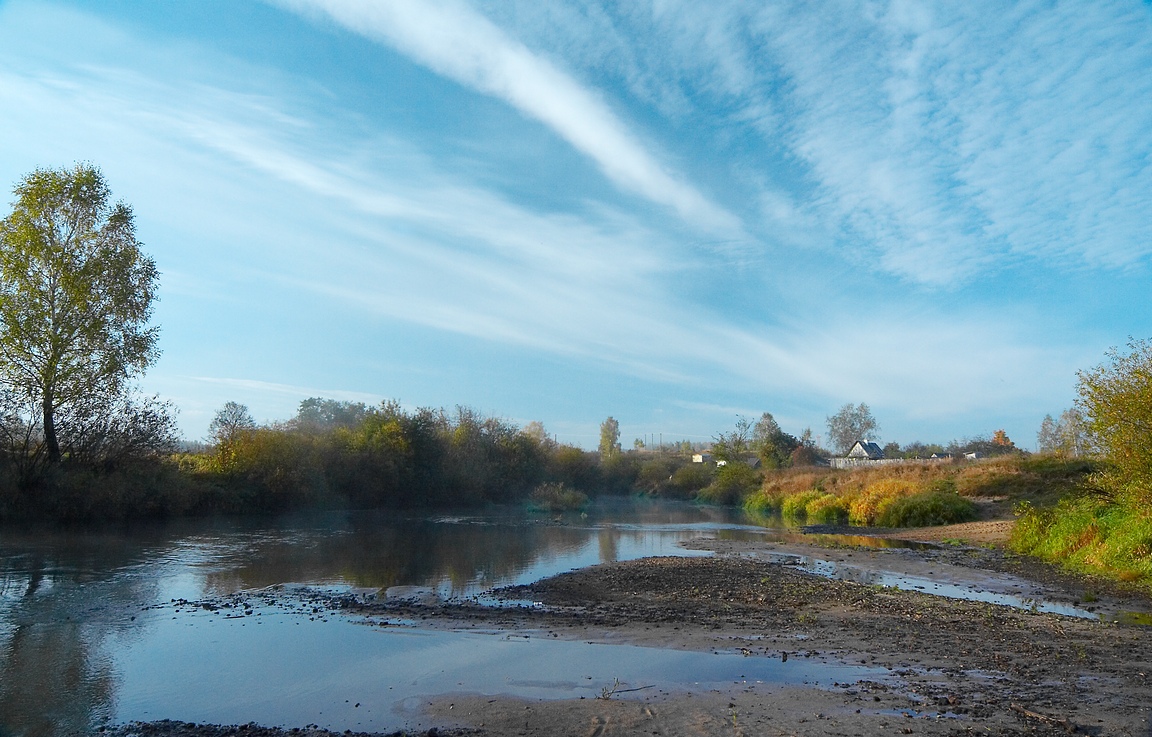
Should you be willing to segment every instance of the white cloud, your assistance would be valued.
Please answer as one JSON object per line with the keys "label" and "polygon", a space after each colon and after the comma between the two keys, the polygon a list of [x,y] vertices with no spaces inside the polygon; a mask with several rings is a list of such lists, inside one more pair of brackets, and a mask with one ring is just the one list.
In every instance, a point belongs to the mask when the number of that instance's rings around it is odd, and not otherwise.
{"label": "white cloud", "polygon": [[[268,350],[245,341],[249,333],[292,340],[295,327],[261,314],[262,301],[310,301],[334,320],[368,333],[379,324],[426,327],[433,343],[446,331],[562,359],[607,375],[627,374],[666,383],[665,396],[732,407],[797,397],[796,403],[863,401],[907,417],[998,411],[1064,387],[1077,364],[1052,336],[1032,331],[1028,320],[996,313],[996,305],[937,309],[897,285],[873,303],[845,296],[821,309],[812,307],[827,298],[768,290],[729,295],[723,287],[704,286],[687,297],[678,291],[686,270],[702,266],[690,240],[675,223],[629,203],[587,204],[576,214],[542,208],[537,202],[518,200],[495,189],[482,175],[462,174],[435,152],[404,142],[405,131],[370,122],[345,123],[359,113],[351,101],[325,99],[323,107],[277,75],[246,68],[244,89],[168,67],[62,64],[47,71],[0,70],[0,136],[8,142],[7,160],[36,146],[37,154],[86,149],[125,176],[114,181],[151,198],[139,211],[188,253],[178,271],[182,287],[169,301],[201,306],[225,293],[240,272],[250,281],[250,292],[226,294],[251,323],[232,331],[230,351]],[[999,213],[997,195],[1013,179],[1043,205],[1046,197],[1070,196],[1070,184],[1038,182],[1030,169],[1029,134],[1047,154],[1064,126],[1046,135],[1014,133],[1023,137],[1014,145],[965,143],[981,155],[964,157],[963,136],[992,135],[1004,113],[994,104],[947,114],[951,92],[934,98],[922,91],[931,80],[957,85],[967,79],[955,70],[936,74],[941,49],[954,42],[939,34],[934,47],[910,41],[906,52],[878,50],[854,54],[854,44],[876,44],[880,19],[844,44],[800,10],[774,30],[770,54],[790,71],[790,86],[769,96],[755,68],[742,75],[733,65],[758,58],[751,50],[727,53],[709,86],[735,97],[772,97],[796,109],[784,143],[802,155],[815,197],[769,173],[751,209],[762,209],[769,223],[788,223],[790,238],[822,225],[848,232],[883,268],[927,284],[960,274],[979,274],[997,257],[1027,258],[1029,253],[1067,259],[1071,253],[1116,264],[1138,256],[1111,229],[1146,227],[1128,210],[1148,195],[1138,165],[1115,180],[1133,192],[1118,192],[1114,218],[1071,225],[1101,235],[1099,253],[1074,248],[1075,240],[1042,243],[1048,223],[1025,207]],[[305,386],[324,369],[295,373],[292,366],[221,368],[242,380],[217,380],[214,386],[281,397],[268,407],[285,407],[293,396],[373,397],[346,388],[377,387],[377,377],[348,371],[332,381],[344,391],[311,390]],[[1093,212],[1104,196],[1090,169],[1101,159],[1083,141],[1052,157],[1052,173],[1079,166],[1085,212]],[[487,76],[510,69],[486,57],[470,62],[420,51],[475,83],[514,95]],[[784,257],[780,279],[836,291],[837,264],[800,274]],[[732,24],[721,24],[692,47],[702,55],[746,41]],[[557,72],[496,30],[512,57]],[[1139,112],[1114,114],[1138,150]],[[207,51],[188,69],[236,69]],[[980,156],[1025,157],[1005,173]],[[1005,233],[992,246],[982,240],[982,229],[998,223]],[[932,33],[930,19],[918,19],[908,33],[918,38]],[[851,330],[846,316],[867,312],[868,330]],[[150,59],[147,44],[137,38],[123,44]],[[900,71],[870,76],[869,64]],[[580,97],[556,96],[557,111]],[[509,381],[532,381],[509,368]],[[422,27],[430,15],[403,22]],[[204,376],[215,369],[177,369]]]}
{"label": "white cloud", "polygon": [[[787,191],[796,198],[794,208],[767,208],[766,240],[838,246],[854,262],[929,288],[969,283],[987,273],[1039,262],[1062,269],[1125,269],[1148,263],[1152,239],[1152,79],[1152,17],[1138,0],[1015,4],[1010,10],[996,3],[927,4],[902,0],[844,0],[832,5],[792,0],[720,0],[704,4],[678,0],[591,7],[579,2],[534,2],[486,3],[487,13],[532,47],[561,55],[570,67],[618,80],[635,99],[654,106],[678,124],[731,136],[760,135],[766,147],[740,163],[747,168],[761,167],[765,192]],[[806,220],[820,225],[798,231],[792,224]]]}
{"label": "white cloud", "polygon": [[319,397],[352,402],[360,402],[371,405],[377,404],[387,399],[383,395],[339,389],[307,387],[253,379],[195,376],[191,377],[178,377],[197,382],[221,386],[242,391],[247,396],[253,393],[279,395],[301,400],[313,397]]}
{"label": "white cloud", "polygon": [[481,92],[504,100],[526,115],[540,121],[596,162],[603,172],[619,186],[659,204],[673,208],[693,226],[739,234],[740,222],[662,164],[613,112],[603,99],[545,58],[533,52],[464,3],[448,0],[414,3],[403,0],[281,0],[281,5],[301,12],[320,12],[350,30],[391,46],[438,73]]}

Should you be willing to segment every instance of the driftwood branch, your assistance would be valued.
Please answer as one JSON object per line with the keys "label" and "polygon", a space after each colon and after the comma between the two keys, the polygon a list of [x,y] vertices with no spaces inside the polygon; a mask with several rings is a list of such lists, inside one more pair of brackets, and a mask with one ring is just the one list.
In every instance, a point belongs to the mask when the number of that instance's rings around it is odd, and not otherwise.
{"label": "driftwood branch", "polygon": [[1077,733],[1078,727],[1067,718],[1059,719],[1035,712],[1031,711],[1020,705],[1014,703],[1009,706],[1012,711],[1024,717],[1041,723],[1047,725],[1059,727],[1071,734]]}

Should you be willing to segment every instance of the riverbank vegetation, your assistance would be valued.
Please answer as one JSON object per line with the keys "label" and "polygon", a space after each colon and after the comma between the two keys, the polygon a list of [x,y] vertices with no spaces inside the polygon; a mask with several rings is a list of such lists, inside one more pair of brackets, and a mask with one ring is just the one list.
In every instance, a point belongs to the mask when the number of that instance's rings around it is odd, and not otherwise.
{"label": "riverbank vegetation", "polygon": [[[1113,349],[1101,366],[1079,373],[1078,406],[1040,424],[1039,457],[1020,452],[1004,431],[949,446],[888,443],[884,455],[907,463],[835,470],[820,465],[829,454],[816,446],[807,428],[798,437],[783,431],[769,412],[714,437],[707,460],[688,442],[651,452],[638,439],[632,452],[621,451],[619,422],[610,416],[602,425],[598,453],[555,442],[537,422],[523,427],[464,408],[404,410],[396,401],[375,406],[317,398],[303,401],[294,419],[258,427],[242,404],[230,401],[215,415],[209,445],[179,453],[172,406],[139,393],[136,382],[157,359],[159,328],[149,324],[159,287],[157,267],[136,238],[132,208],[115,202],[100,171],[88,163],[67,168],[35,170],[15,186],[13,211],[0,222],[0,518],[92,519],[267,512],[304,508],[414,508],[526,502],[545,511],[580,508],[592,495],[638,493],[718,504],[742,504],[751,514],[778,514],[795,523],[912,526],[961,522],[977,516],[976,497],[1018,504],[1020,519],[1012,539],[1014,549],[1088,571],[1107,571],[1125,580],[1152,582],[1152,342],[1131,341],[1126,352]],[[847,404],[827,419],[830,441],[840,454],[880,431],[868,405]],[[996,458],[970,463],[957,460],[967,456]]]}
{"label": "riverbank vegetation", "polygon": [[767,474],[760,490],[744,499],[744,508],[754,514],[779,514],[794,524],[845,524],[896,527],[948,524],[976,519],[977,508],[972,499],[993,500],[994,510],[1022,501],[1051,504],[1078,489],[1097,466],[1089,460],[1054,456],[1030,456],[1017,453],[974,462],[941,460],[840,469],[818,468],[795,468]]}
{"label": "riverbank vegetation", "polygon": [[1074,493],[1050,505],[1023,504],[1011,542],[1016,551],[1047,559],[1083,572],[1102,573],[1152,589],[1152,342],[1132,340],[1127,351],[1112,348],[1103,364],[1079,373],[1077,411],[1086,424],[1087,437],[1105,463]]}

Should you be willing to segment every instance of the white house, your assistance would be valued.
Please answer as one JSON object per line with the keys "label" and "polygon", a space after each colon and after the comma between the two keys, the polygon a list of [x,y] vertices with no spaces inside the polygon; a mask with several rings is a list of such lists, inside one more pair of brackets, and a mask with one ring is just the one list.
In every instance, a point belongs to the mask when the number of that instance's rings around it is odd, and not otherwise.
{"label": "white house", "polygon": [[884,458],[883,450],[874,442],[857,440],[846,455],[847,458],[866,460],[880,460]]}

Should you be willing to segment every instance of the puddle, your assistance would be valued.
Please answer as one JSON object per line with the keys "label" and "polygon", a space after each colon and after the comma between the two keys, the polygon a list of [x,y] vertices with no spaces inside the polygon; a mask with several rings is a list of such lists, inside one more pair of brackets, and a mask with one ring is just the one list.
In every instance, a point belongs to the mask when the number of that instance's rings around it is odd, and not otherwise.
{"label": "puddle", "polygon": [[1142,612],[1122,612],[1117,615],[1111,620],[1121,624],[1131,626],[1147,626],[1152,627],[1152,613]]}
{"label": "puddle", "polygon": [[715,531],[715,539],[722,540],[757,542],[795,543],[810,545],[814,544],[829,547],[856,547],[882,549],[937,550],[941,547],[933,543],[887,538],[871,535],[856,535],[836,533],[806,533],[794,528],[778,529],[774,528],[762,529],[747,529],[729,528]]}
{"label": "puddle", "polygon": [[[1100,619],[1105,615],[1069,604],[1051,601],[1024,593],[1033,589],[1033,584],[1021,579],[1005,575],[983,576],[980,583],[951,583],[937,579],[874,569],[802,555],[767,552],[758,554],[759,558],[822,577],[859,583],[921,592],[948,598],[1004,605],[1023,610],[1043,612],[1088,619]],[[1152,615],[1126,613],[1135,617],[1147,617],[1152,621]],[[1011,593],[1012,588],[1021,593]],[[1001,590],[991,590],[993,586]]]}
{"label": "puddle", "polygon": [[[566,641],[550,638],[546,632],[490,633],[431,631],[392,626],[378,627],[336,617],[322,624],[272,609],[259,609],[252,616],[231,620],[209,612],[190,612],[174,619],[159,615],[141,631],[108,642],[105,651],[119,683],[112,722],[169,719],[226,724],[252,722],[290,727],[311,722],[333,730],[395,730],[421,727],[419,710],[431,697],[459,693],[539,699],[596,698],[615,688],[615,698],[639,698],[662,691],[702,691],[746,682],[779,685],[811,685],[830,688],[835,684],[888,678],[887,670],[823,662],[816,658],[792,658],[784,662],[775,654],[746,656],[736,651],[712,653]],[[625,695],[624,689],[643,689]]]}

